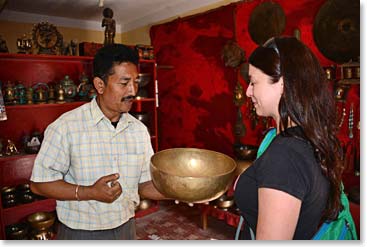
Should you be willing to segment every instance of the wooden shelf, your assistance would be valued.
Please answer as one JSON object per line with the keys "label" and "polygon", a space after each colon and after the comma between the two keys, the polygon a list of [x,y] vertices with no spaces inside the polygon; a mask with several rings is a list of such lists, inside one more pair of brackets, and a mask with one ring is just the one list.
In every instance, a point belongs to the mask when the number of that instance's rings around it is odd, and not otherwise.
{"label": "wooden shelf", "polygon": [[13,110],[23,110],[21,109],[29,110],[27,109],[32,110],[35,108],[47,108],[45,109],[54,108],[63,108],[66,106],[73,107],[77,107],[86,103],[88,103],[85,101],[77,101],[73,102],[55,103],[50,104],[50,103],[39,104],[35,104],[17,105],[6,105],[5,107],[6,111]]}
{"label": "wooden shelf", "polygon": [[33,61],[38,60],[57,61],[63,60],[64,61],[92,61],[94,57],[84,56],[65,56],[55,55],[35,54],[24,54],[6,53],[0,53],[0,59],[12,59],[31,60]]}
{"label": "wooden shelf", "polygon": [[45,200],[40,200],[29,203],[23,204],[8,208],[3,209],[3,217],[4,217],[3,221],[5,226],[17,223],[25,219],[29,215],[33,213],[42,211],[46,211],[50,212],[55,210],[56,206],[56,201],[53,199],[43,199]]}
{"label": "wooden shelf", "polygon": [[[14,83],[21,82],[26,88],[31,87],[36,83],[41,82],[58,84],[67,74],[77,86],[81,75],[85,74],[88,78],[90,82],[93,77],[93,57],[83,56],[71,56],[22,54],[0,53],[0,80],[4,83],[9,81]],[[55,121],[62,114],[86,103],[86,101],[77,101],[61,103],[49,104],[5,105],[7,120],[0,122],[0,137],[5,145],[8,138],[15,143],[18,151],[22,151],[23,142],[24,136],[31,135],[34,131],[43,132],[51,122]],[[156,70],[157,65],[155,60],[150,60],[140,59],[138,68],[141,73],[150,73],[152,76],[152,81],[143,89],[146,89],[148,98],[135,99],[131,111],[140,112],[150,112],[151,123],[149,127],[152,135],[151,140],[154,151],[158,151],[157,109],[156,100],[157,95]],[[0,157],[0,188],[6,186],[15,186],[19,184],[28,183],[31,175],[36,154],[28,154],[22,153],[18,155]],[[39,200],[34,202],[15,206],[10,208],[2,208],[0,199],[0,239],[5,239],[5,226],[23,221],[28,215],[38,211],[54,211],[56,207],[56,200],[52,199]],[[153,202],[152,206],[146,210],[136,212],[136,217],[139,218],[158,210],[159,206],[158,202]]]}

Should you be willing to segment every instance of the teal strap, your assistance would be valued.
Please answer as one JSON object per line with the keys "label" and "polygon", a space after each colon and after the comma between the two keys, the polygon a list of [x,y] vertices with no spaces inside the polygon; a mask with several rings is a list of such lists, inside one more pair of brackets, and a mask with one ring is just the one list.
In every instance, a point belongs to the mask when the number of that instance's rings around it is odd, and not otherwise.
{"label": "teal strap", "polygon": [[[235,240],[239,240],[239,237],[242,225],[243,225],[244,220],[243,216],[240,216],[240,220],[236,230]],[[251,240],[255,240],[255,235],[251,227],[249,227],[250,232]]]}
{"label": "teal strap", "polygon": [[275,138],[276,134],[276,128],[273,128],[268,131],[260,145],[257,154],[257,158],[261,156],[263,153],[268,147],[274,138]]}
{"label": "teal strap", "polygon": [[239,236],[241,229],[244,219],[243,216],[240,216],[240,218],[236,231],[235,240],[239,240]]}

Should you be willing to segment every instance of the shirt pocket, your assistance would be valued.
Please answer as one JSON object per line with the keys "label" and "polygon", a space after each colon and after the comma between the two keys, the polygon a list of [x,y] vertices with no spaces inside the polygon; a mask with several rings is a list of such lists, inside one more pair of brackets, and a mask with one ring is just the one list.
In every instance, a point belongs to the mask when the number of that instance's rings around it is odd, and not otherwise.
{"label": "shirt pocket", "polygon": [[121,157],[120,168],[119,170],[123,172],[120,175],[125,179],[126,183],[126,186],[131,189],[134,189],[137,185],[140,179],[142,169],[144,160],[144,155],[142,154],[124,154],[125,157]]}

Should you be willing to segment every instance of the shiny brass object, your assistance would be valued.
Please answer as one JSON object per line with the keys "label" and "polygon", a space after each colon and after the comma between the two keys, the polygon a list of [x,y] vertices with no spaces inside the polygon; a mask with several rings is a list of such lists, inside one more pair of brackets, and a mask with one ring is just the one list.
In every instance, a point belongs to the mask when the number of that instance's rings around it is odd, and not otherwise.
{"label": "shiny brass object", "polygon": [[243,144],[241,143],[237,143],[234,145],[234,149],[236,157],[241,160],[253,160],[255,159],[257,154],[258,148],[257,146]]}
{"label": "shiny brass object", "polygon": [[239,107],[243,104],[245,100],[244,91],[242,85],[241,86],[240,82],[237,82],[234,92],[234,96],[233,99],[235,106]]}
{"label": "shiny brass object", "polygon": [[8,139],[7,141],[8,143],[6,147],[6,151],[5,154],[11,156],[9,155],[14,155],[19,154],[19,153],[15,145],[12,141]]}
{"label": "shiny brass object", "polygon": [[253,161],[249,160],[237,160],[237,166],[235,172],[235,176],[239,176],[241,174],[246,170],[252,165]]}
{"label": "shiny brass object", "polygon": [[235,169],[237,165],[235,161],[227,155],[217,152],[203,149],[191,148],[174,148],[161,151],[154,154],[151,159],[150,170],[153,182],[155,186],[161,193],[167,197],[184,202],[191,203],[200,203],[214,200],[226,192],[233,181]]}
{"label": "shiny brass object", "polygon": [[344,71],[343,72],[345,80],[346,79],[351,79],[353,78],[353,74],[352,71],[353,71],[351,67],[347,67],[343,68]]}
{"label": "shiny brass object", "polygon": [[360,5],[359,1],[353,0],[354,1],[336,0],[327,0],[320,8],[315,18],[313,25],[313,35],[316,45],[322,54],[329,59],[337,63],[345,63],[351,60],[357,60],[360,55]]}
{"label": "shiny brass object", "polygon": [[26,96],[27,100],[27,104],[33,104],[33,89],[34,88],[30,87],[27,89]]}
{"label": "shiny brass object", "polygon": [[28,224],[34,229],[41,231],[49,229],[54,223],[55,221],[55,214],[51,212],[37,212],[28,216],[27,219]]}
{"label": "shiny brass object", "polygon": [[32,40],[31,38],[27,38],[27,35],[25,34],[24,33],[22,37],[17,39],[17,43],[18,53],[21,54],[28,54],[32,53],[30,51],[32,48]]}
{"label": "shiny brass object", "polygon": [[284,12],[281,6],[277,3],[271,1],[267,1],[261,3],[257,6],[255,8],[252,12],[249,21],[248,25],[248,29],[250,36],[255,43],[261,45],[266,42],[269,38],[280,35],[285,29],[286,23],[286,17]]}
{"label": "shiny brass object", "polygon": [[226,67],[230,67],[235,68],[245,61],[245,54],[244,50],[235,42],[236,41],[230,40],[225,45],[222,50],[222,54],[221,56],[224,62]]}
{"label": "shiny brass object", "polygon": [[231,196],[224,195],[219,198],[218,199],[216,205],[217,203],[217,207],[225,210],[229,210],[227,209],[234,205],[234,198],[235,197]]}
{"label": "shiny brass object", "polygon": [[56,103],[65,103],[65,96],[64,98],[65,91],[60,83],[57,93],[57,99]]}
{"label": "shiny brass object", "polygon": [[355,67],[354,70],[354,78],[359,79],[360,79],[360,67]]}
{"label": "shiny brass object", "polygon": [[139,204],[137,208],[139,210],[145,210],[151,207],[152,203],[152,201],[148,199],[141,199]]}

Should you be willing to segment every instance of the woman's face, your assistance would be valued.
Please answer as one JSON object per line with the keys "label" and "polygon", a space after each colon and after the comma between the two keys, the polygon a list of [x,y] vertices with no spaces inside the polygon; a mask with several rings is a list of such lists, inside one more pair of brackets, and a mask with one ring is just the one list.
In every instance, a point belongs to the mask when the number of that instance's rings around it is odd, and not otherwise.
{"label": "woman's face", "polygon": [[271,83],[271,77],[264,73],[259,69],[249,64],[249,76],[250,82],[248,87],[246,91],[246,96],[250,97],[256,110],[257,115],[265,117],[271,117],[278,121],[279,119],[279,114],[278,107],[283,90],[283,77],[281,77],[279,81],[275,83]]}

